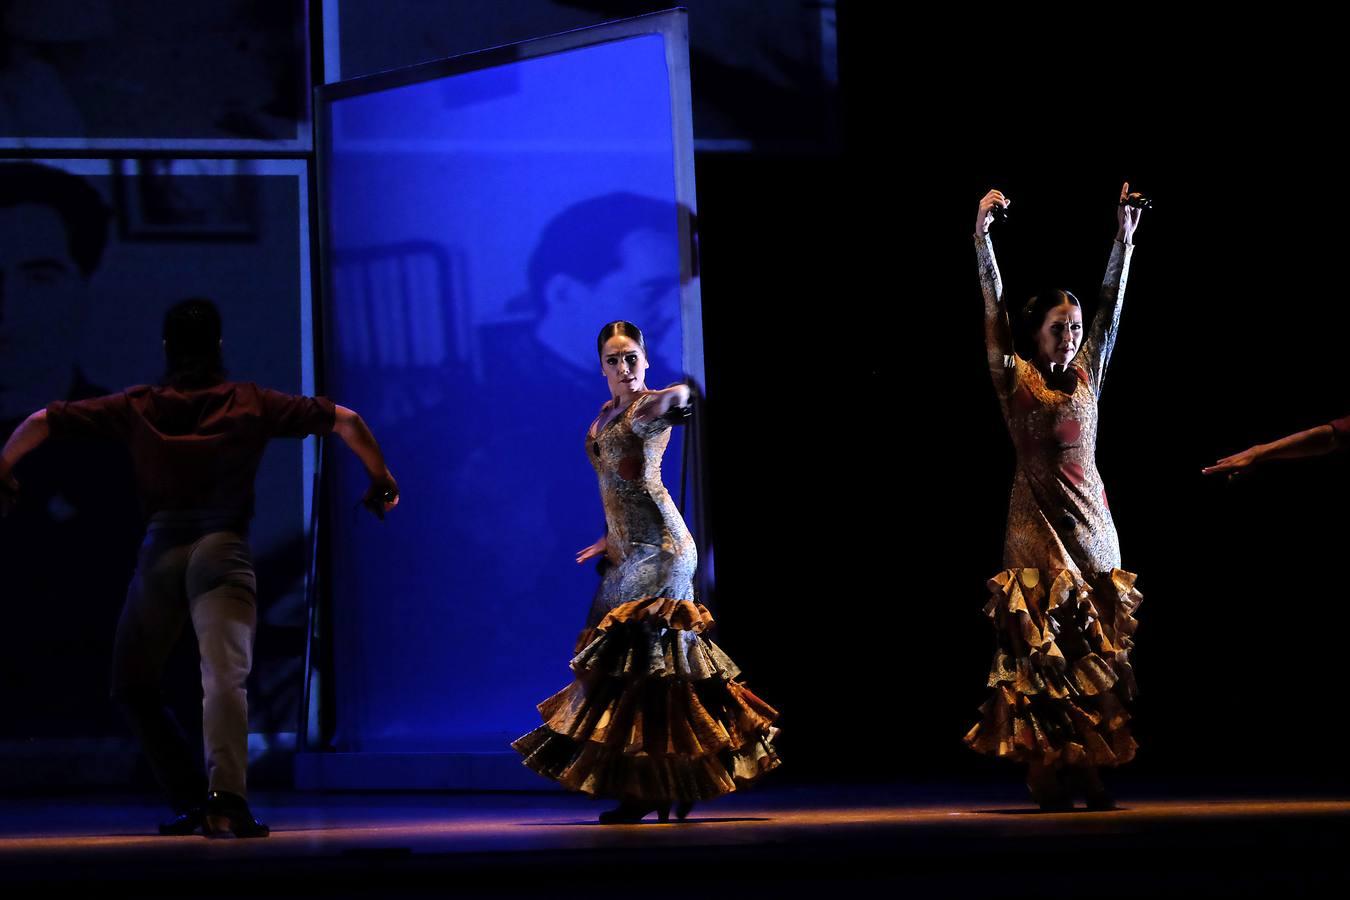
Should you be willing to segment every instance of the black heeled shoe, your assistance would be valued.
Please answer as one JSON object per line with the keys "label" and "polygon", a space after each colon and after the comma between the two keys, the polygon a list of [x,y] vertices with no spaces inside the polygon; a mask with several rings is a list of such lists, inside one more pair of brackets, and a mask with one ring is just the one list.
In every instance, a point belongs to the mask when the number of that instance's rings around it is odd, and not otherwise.
{"label": "black heeled shoe", "polygon": [[684,821],[695,806],[693,801],[682,800],[675,805],[674,812],[677,820]]}
{"label": "black heeled shoe", "polygon": [[635,824],[641,822],[645,816],[652,812],[657,812],[659,821],[668,822],[670,808],[669,804],[651,804],[643,802],[624,800],[617,807],[600,813],[598,818],[599,824]]}
{"label": "black heeled shoe", "polygon": [[1086,806],[1089,810],[1098,811],[1110,811],[1118,808],[1112,795],[1103,789],[1099,792],[1086,794]]}
{"label": "black heeled shoe", "polygon": [[1065,774],[1069,789],[1085,797],[1087,809],[1095,811],[1108,811],[1117,809],[1113,796],[1108,791],[1095,767],[1075,767]]}
{"label": "black heeled shoe", "polygon": [[256,820],[243,797],[225,791],[212,791],[208,793],[204,816],[203,833],[211,837],[221,837],[232,835],[237,838],[254,838],[267,837],[270,833],[270,827]]}
{"label": "black heeled shoe", "polygon": [[171,821],[158,824],[158,834],[165,836],[183,836],[195,834],[204,825],[205,815],[203,807],[199,806],[194,806],[180,812]]}
{"label": "black heeled shoe", "polygon": [[1068,812],[1074,809],[1073,799],[1060,780],[1059,772],[1055,768],[1046,767],[1036,771],[1029,771],[1026,782],[1030,795],[1042,812]]}

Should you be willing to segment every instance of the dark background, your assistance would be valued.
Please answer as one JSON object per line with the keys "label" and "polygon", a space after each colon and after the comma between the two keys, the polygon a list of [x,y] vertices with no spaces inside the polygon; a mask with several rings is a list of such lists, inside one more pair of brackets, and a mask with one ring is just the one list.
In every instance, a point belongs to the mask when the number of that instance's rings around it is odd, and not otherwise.
{"label": "dark background", "polygon": [[[709,399],[707,407],[720,641],[745,669],[751,687],[783,711],[783,781],[1012,777],[960,745],[981,701],[993,639],[983,613],[986,579],[998,571],[1013,457],[983,362],[980,296],[970,238],[977,199],[995,185],[1014,199],[1012,222],[994,235],[1008,295],[1019,299],[1046,285],[1066,286],[1092,305],[1115,228],[1115,202],[1122,179],[1157,199],[1138,230],[1119,346],[1102,397],[1098,458],[1121,539],[1125,568],[1140,575],[1136,779],[1212,777],[1343,790],[1342,703],[1346,458],[1276,464],[1231,484],[1202,479],[1198,469],[1221,455],[1349,412],[1340,346],[1350,322],[1341,285],[1344,208],[1339,94],[1329,31],[1317,22],[1211,21],[1187,31],[1126,18],[1062,36],[976,17],[940,25],[884,4],[841,0],[837,142],[697,154]],[[652,11],[659,3],[605,3],[602,18]],[[820,121],[820,98],[813,93],[802,114]],[[702,83],[696,57],[693,72],[696,111]]]}
{"label": "dark background", "polygon": [[[1142,690],[1135,725],[1142,746],[1133,777],[1303,780],[1311,787],[1345,787],[1339,732],[1342,660],[1345,457],[1273,465],[1231,485],[1204,479],[1198,470],[1221,455],[1346,413],[1342,342],[1349,322],[1342,286],[1340,134],[1330,61],[1310,22],[1290,37],[1275,22],[1210,24],[1192,34],[1168,34],[1129,17],[1107,32],[1059,38],[986,20],[943,32],[853,2],[840,7],[843,158],[700,157],[698,167],[708,347],[722,635],[764,695],[783,705],[786,771],[824,776],[977,776],[996,770],[958,743],[987,692],[981,687],[993,641],[983,615],[984,580],[998,571],[1013,457],[982,359],[980,295],[970,240],[976,200],[994,185],[1013,198],[1012,223],[994,233],[1007,294],[1017,299],[1054,284],[1094,298],[1115,229],[1114,204],[1122,179],[1157,198],[1138,230],[1120,339],[1102,398],[1098,456],[1128,568],[1144,594],[1136,660]],[[755,446],[755,457],[723,450]]]}

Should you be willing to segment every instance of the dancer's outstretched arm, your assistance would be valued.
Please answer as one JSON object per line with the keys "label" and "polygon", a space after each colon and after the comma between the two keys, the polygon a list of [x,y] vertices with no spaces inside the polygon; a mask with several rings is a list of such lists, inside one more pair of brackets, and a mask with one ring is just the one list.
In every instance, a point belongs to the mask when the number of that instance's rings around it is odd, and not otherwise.
{"label": "dancer's outstretched arm", "polygon": [[22,458],[46,441],[50,435],[50,428],[47,419],[46,410],[42,409],[28,416],[13,432],[0,453],[0,514],[7,514],[19,490],[19,484],[13,474],[13,469]]}
{"label": "dancer's outstretched arm", "polygon": [[1205,474],[1236,474],[1262,462],[1279,459],[1297,458],[1328,454],[1343,445],[1346,433],[1350,431],[1350,417],[1284,436],[1268,443],[1258,444],[1219,460],[1214,464],[1201,470]]}
{"label": "dancer's outstretched arm", "polygon": [[664,389],[650,392],[647,396],[643,405],[638,412],[638,419],[648,421],[668,416],[674,409],[683,409],[689,407],[692,394],[690,387],[684,383],[678,383]]}
{"label": "dancer's outstretched arm", "polygon": [[359,458],[366,470],[371,482],[362,499],[362,504],[380,518],[399,503],[399,487],[387,465],[375,437],[361,416],[352,409],[335,404],[335,418],[333,431]]}

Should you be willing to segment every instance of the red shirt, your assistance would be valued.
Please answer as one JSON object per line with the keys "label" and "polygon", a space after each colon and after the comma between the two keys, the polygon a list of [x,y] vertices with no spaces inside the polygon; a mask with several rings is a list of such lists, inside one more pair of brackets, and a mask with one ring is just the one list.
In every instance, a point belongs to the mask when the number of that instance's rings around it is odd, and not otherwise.
{"label": "red shirt", "polygon": [[248,383],[227,382],[207,388],[187,391],[161,386],[136,386],[115,394],[80,401],[52,402],[46,411],[53,438],[112,439],[126,444],[132,457],[137,491],[146,516],[168,510],[222,510],[253,514],[254,480],[268,439],[275,437],[300,437],[331,432],[335,419],[334,404],[326,398],[294,396]]}

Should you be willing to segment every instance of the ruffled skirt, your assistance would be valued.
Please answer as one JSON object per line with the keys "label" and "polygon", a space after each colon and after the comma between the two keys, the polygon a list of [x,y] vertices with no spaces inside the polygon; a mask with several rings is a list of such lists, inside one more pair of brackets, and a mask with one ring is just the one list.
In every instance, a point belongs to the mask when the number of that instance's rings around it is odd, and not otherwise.
{"label": "ruffled skirt", "polygon": [[1137,622],[1133,615],[1143,598],[1134,587],[1136,575],[1116,568],[1089,581],[1069,569],[1049,573],[1032,568],[1004,570],[988,583],[992,596],[985,609],[998,635],[997,648],[987,684],[995,691],[981,707],[981,720],[964,736],[965,743],[978,752],[1031,764],[1116,766],[1132,760],[1138,746],[1130,733],[1127,704],[1135,698],[1136,686],[1130,656]]}
{"label": "ruffled skirt", "polygon": [[777,712],[740,682],[738,666],[702,633],[714,623],[706,608],[690,600],[648,598],[625,603],[611,610],[596,627],[583,633],[571,666],[577,678],[566,688],[538,705],[544,724],[512,743],[526,766],[568,788],[596,796],[636,799],[651,802],[703,801],[732,791],[780,765],[773,744]]}

